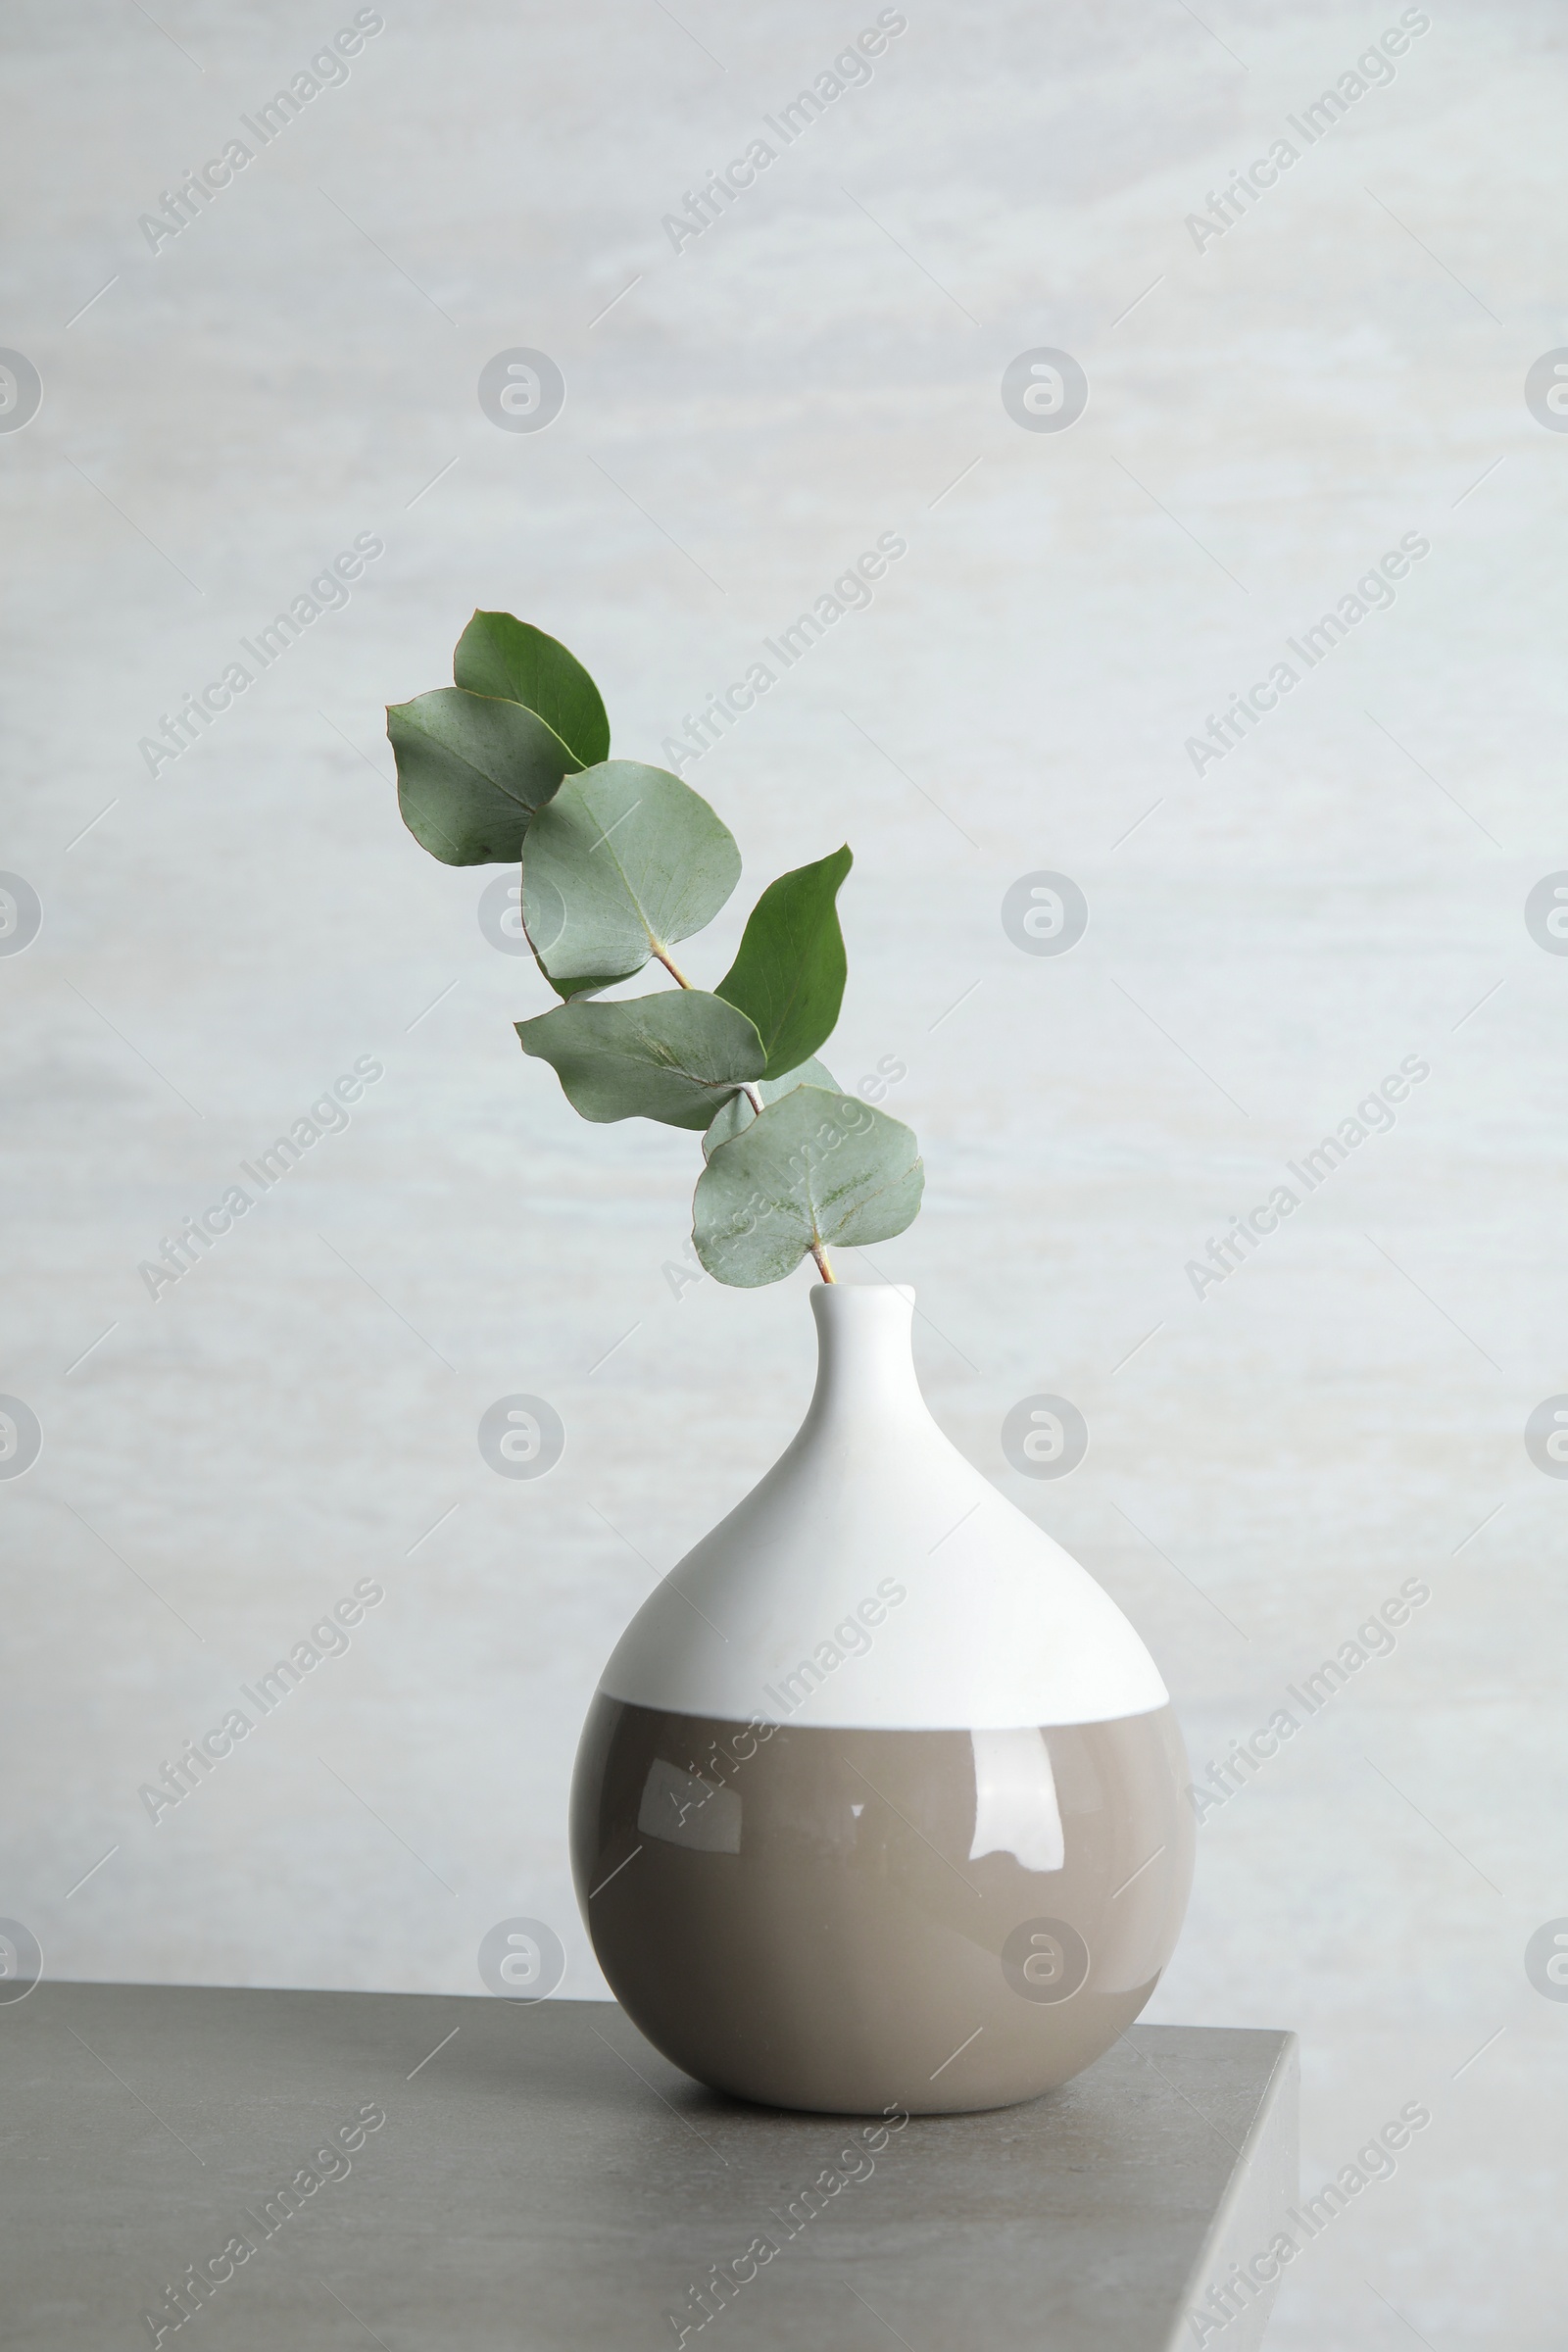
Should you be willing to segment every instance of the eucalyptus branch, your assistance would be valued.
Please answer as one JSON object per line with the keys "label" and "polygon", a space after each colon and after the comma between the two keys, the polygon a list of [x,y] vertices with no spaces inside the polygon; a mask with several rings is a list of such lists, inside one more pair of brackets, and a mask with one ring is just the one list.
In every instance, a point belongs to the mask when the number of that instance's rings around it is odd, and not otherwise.
{"label": "eucalyptus branch", "polygon": [[[836,897],[854,862],[848,846],[776,878],[752,908],[732,967],[711,991],[694,986],[669,950],[712,921],[741,878],[740,849],[716,812],[674,772],[610,756],[610,723],[594,680],[559,641],[506,613],[479,612],[465,629],[454,658],[454,683],[388,710],[401,815],[421,846],[448,865],[521,864],[521,929],[540,972],[561,1001],[554,1010],[515,1024],[524,1054],[551,1064],[571,1106],[595,1123],[637,1117],[703,1132],[704,1165],[694,1200],[694,1242],[701,1263],[720,1281],[748,1289],[782,1279],[809,1255],[825,1283],[836,1281],[827,1247],[883,1241],[906,1229],[919,1208],[924,1174],[910,1130],[840,1087],[817,1056],[838,1020],[847,973]],[[609,1000],[603,993],[645,970],[656,959],[676,989]],[[594,855],[613,833],[612,866]]]}

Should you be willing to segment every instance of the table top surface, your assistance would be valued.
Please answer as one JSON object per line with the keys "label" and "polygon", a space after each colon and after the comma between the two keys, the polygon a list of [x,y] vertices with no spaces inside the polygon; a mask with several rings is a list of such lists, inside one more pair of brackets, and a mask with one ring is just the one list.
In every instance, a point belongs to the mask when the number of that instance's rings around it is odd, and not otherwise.
{"label": "table top surface", "polygon": [[[614,2006],[583,2002],[45,1983],[0,2012],[0,2104],[10,2245],[0,2341],[46,2352],[190,2342],[168,2294],[193,2267],[210,2280],[193,2327],[209,2352],[321,2352],[377,2342],[388,2352],[629,2352],[722,2342],[743,2352],[1044,2346],[1054,2352],[1152,2352],[1176,2340],[1188,2294],[1250,2168],[1290,2128],[1294,2036],[1267,2031],[1136,2026],[1087,2074],[1046,2098],[985,2115],[911,2119],[885,2133],[863,2120],[755,2110],[704,2090],[659,2056]],[[715,2264],[730,2275],[726,2300],[712,2289],[697,2300]]]}

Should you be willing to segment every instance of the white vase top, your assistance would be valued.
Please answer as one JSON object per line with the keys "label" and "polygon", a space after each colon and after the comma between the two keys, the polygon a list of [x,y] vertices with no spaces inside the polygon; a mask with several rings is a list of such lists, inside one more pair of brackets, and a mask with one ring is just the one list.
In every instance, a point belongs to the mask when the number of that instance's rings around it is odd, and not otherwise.
{"label": "white vase top", "polygon": [[815,1391],[798,1434],[760,1482],[671,1571],[631,1621],[601,1680],[606,1694],[647,1707],[733,1721],[864,1729],[1018,1729],[1117,1720],[1170,1703],[1158,1671],[1133,1627],[1092,1576],[970,1465],[936,1425],[920,1392],[912,1361],[912,1289],[837,1283],[810,1292],[820,1349]]}

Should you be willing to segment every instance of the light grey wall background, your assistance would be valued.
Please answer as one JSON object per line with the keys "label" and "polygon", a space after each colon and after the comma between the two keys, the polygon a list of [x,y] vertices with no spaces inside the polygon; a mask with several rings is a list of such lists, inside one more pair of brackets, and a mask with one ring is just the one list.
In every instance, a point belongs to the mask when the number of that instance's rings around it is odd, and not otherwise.
{"label": "light grey wall background", "polygon": [[[877,67],[678,257],[660,221],[839,54],[876,9],[621,0],[571,12],[386,0],[384,29],[181,234],[150,252],[137,219],[320,50],[352,7],[79,4],[13,9],[6,136],[12,271],[1,338],[40,371],[41,411],[1,440],[12,707],[4,864],[39,894],[40,935],[0,964],[10,1211],[0,1386],[38,1415],[42,1457],[1,1491],[7,1667],[3,1900],[61,1977],[475,1990],[478,1937],[509,1913],[558,1926],[575,1993],[602,1990],[569,1895],[562,1821],[577,1723],[615,1632],[652,1583],[777,1453],[811,1374],[805,1279],[757,1297],[672,1283],[695,1167],[691,1138],[578,1124],[510,1032],[546,992],[476,921],[487,873],[438,869],[397,822],[380,706],[439,683],[473,605],[507,607],[561,634],[602,680],[621,752],[659,747],[884,531],[909,544],[884,583],[688,773],[741,837],[748,878],[699,963],[714,974],[760,883],[849,835],[852,983],[833,1063],[850,1084],[892,1054],[930,1168],[925,1214],[876,1264],[919,1287],[921,1374],[942,1423],[1135,1617],[1180,1700],[1197,1768],[1251,1733],[1409,1577],[1432,1596],[1255,1780],[1205,1818],[1191,1925],[1151,2016],[1300,2029],[1311,2189],[1410,2100],[1432,2124],[1294,2267],[1275,2327],[1282,2346],[1546,2347],[1561,2320],[1543,2246],[1561,2215],[1565,2009],[1527,1979],[1527,1938],[1564,1912],[1564,1491],[1526,1455],[1526,1415],[1568,1384],[1560,1172],[1568,966],[1526,932],[1526,893],[1568,861],[1560,759],[1566,440],[1526,409],[1526,369],[1563,340],[1563,20],[1548,4],[1451,5],[1310,150],[1286,127],[1401,11],[1231,0],[969,10],[916,0]],[[136,1790],[362,1577],[386,1598],[231,1759],[155,1829]],[[137,1265],[364,1054],[385,1065],[353,1115],[155,1304]],[[1407,1055],[1431,1077],[1241,1270],[1198,1299],[1183,1268]],[[190,750],[150,777],[137,746],[361,532],[386,553]],[[1197,776],[1183,744],[1408,532],[1431,552],[1245,743]],[[517,1390],[548,1396],[569,1432],[561,1467],[531,1485],[494,1476],[474,1443],[483,1408]],[[1093,1433],[1083,1467],[1053,1486],[1005,1466],[1001,1419],[1031,1390],[1072,1397]],[[1009,884],[1042,867],[1070,873],[1091,903],[1088,936],[1061,958],[1020,954],[999,916]],[[999,397],[1006,363],[1045,344],[1082,362],[1091,403],[1066,433],[1021,431]],[[568,394],[548,431],[499,431],[475,397],[480,368],[516,345],[552,355]],[[1198,251],[1185,220],[1281,135],[1304,151],[1254,210]]]}

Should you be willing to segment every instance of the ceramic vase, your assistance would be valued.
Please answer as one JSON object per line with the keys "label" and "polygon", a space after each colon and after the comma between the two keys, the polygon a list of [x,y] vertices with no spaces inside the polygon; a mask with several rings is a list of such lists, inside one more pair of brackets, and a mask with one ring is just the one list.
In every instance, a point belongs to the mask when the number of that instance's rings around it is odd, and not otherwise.
{"label": "ceramic vase", "polygon": [[1147,2003],[1174,1946],[1189,1893],[1195,1839],[1182,1740],[1160,1674],[1130,1623],[1083,1568],[989,1484],[942,1434],[921,1397],[911,1356],[912,1291],[835,1284],[810,1292],[820,1347],[817,1384],[801,1430],[763,1480],[671,1571],[635,1616],[607,1665],[582,1736],[571,1798],[573,1865],[579,1900],[605,1978],[641,2031],[675,2064],[713,2088],[773,2107],[856,2114],[953,2112],[1006,2106],[1060,2084],[1101,2055]]}

